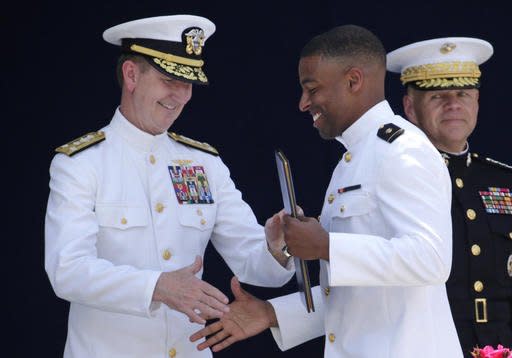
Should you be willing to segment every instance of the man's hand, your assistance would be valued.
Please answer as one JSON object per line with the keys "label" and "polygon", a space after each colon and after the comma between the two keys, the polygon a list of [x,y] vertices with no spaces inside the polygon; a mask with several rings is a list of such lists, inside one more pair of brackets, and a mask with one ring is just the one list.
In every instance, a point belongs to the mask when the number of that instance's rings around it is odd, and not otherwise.
{"label": "man's hand", "polygon": [[[284,267],[287,265],[288,257],[283,253],[282,249],[286,244],[284,238],[284,234],[282,226],[283,218],[286,214],[284,209],[279,212],[275,214],[265,222],[265,233],[269,250],[276,260]],[[304,213],[302,209],[297,205],[297,212],[299,217],[303,217]]]}
{"label": "man's hand", "polygon": [[191,322],[195,322],[201,324],[205,324],[207,319],[216,318],[220,318],[224,313],[229,311],[227,304],[229,300],[223,293],[213,286],[195,276],[195,274],[201,270],[202,264],[202,260],[201,256],[196,256],[195,262],[191,265],[175,271],[162,273],[157,282],[153,295],[153,301],[162,302],[171,308],[181,312],[188,316]]}
{"label": "man's hand", "polygon": [[197,346],[198,350],[203,350],[211,346],[213,352],[217,352],[229,346],[238,341],[243,340],[258,334],[270,327],[277,326],[277,320],[274,309],[269,302],[258,299],[242,289],[237,278],[233,277],[231,281],[231,287],[235,300],[229,305],[230,311],[223,316],[220,320],[209,325],[193,334],[190,338],[192,343],[207,336],[212,335],[207,340]]}
{"label": "man's hand", "polygon": [[309,217],[301,217],[297,219],[286,214],[282,219],[283,223],[284,236],[288,252],[292,255],[300,258],[306,260],[322,259],[329,260],[329,234],[324,230],[316,219]]}

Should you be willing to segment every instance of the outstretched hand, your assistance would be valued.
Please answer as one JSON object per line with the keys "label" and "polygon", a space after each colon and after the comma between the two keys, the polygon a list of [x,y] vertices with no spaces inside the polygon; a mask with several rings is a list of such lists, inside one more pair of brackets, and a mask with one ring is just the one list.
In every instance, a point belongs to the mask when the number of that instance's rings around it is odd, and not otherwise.
{"label": "outstretched hand", "polygon": [[197,346],[198,350],[203,350],[211,346],[212,352],[217,352],[229,346],[238,341],[243,340],[258,334],[270,327],[277,325],[277,320],[273,308],[269,302],[258,299],[247,292],[243,290],[237,278],[233,277],[231,281],[231,287],[235,300],[229,305],[230,311],[222,316],[220,320],[209,325],[193,334],[189,339],[193,342],[210,335],[208,339]]}
{"label": "outstretched hand", "polygon": [[190,321],[202,324],[206,324],[206,319],[215,318],[220,318],[224,313],[229,311],[227,304],[229,300],[222,292],[213,286],[195,276],[202,268],[202,258],[197,255],[194,263],[186,267],[175,271],[162,273],[157,282],[153,296],[153,300],[164,303],[171,308],[181,312],[188,316]]}

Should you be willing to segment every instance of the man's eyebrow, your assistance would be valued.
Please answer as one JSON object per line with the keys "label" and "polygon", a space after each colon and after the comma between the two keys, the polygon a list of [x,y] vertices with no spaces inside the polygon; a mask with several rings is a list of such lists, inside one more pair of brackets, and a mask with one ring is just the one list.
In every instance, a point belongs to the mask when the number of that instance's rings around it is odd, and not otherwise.
{"label": "man's eyebrow", "polygon": [[308,78],[304,78],[306,79],[301,80],[300,83],[302,86],[305,85],[309,83],[316,82],[314,79]]}

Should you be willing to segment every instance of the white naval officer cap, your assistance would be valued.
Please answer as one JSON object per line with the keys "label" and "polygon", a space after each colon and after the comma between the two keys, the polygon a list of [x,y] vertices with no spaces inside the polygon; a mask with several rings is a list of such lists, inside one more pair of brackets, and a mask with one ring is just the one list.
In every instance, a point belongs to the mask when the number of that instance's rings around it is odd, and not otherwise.
{"label": "white naval officer cap", "polygon": [[104,31],[103,36],[104,40],[112,44],[120,46],[123,53],[129,53],[143,56],[154,68],[168,76],[186,82],[200,84],[208,84],[208,80],[202,69],[204,62],[202,58],[203,48],[206,41],[215,31],[215,23],[203,17],[192,15],[171,15],[140,19],[116,25]]}
{"label": "white naval officer cap", "polygon": [[408,85],[420,90],[460,89],[465,88],[479,88],[481,74],[479,66],[493,55],[493,46],[488,42],[477,38],[459,37],[446,37],[417,42],[397,49],[387,54],[387,70],[393,72],[400,73],[402,85]]}

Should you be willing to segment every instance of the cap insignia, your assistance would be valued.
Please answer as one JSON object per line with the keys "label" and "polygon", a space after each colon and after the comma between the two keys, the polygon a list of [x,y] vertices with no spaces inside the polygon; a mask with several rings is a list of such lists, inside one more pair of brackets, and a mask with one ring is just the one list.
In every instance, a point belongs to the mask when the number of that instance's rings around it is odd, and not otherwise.
{"label": "cap insignia", "polygon": [[95,132],[91,132],[85,135],[75,139],[55,149],[55,152],[62,153],[71,156],[95,144],[105,140],[105,135],[103,131],[99,131]]}
{"label": "cap insignia", "polygon": [[454,50],[456,48],[456,44],[452,43],[446,43],[441,46],[440,51],[443,54],[447,54]]}
{"label": "cap insignia", "polygon": [[188,32],[184,34],[186,38],[186,50],[187,54],[192,54],[199,55],[202,53],[202,49],[204,45],[204,40],[205,36],[203,30],[198,28],[191,28]]}

